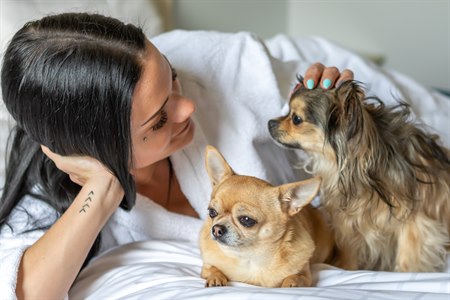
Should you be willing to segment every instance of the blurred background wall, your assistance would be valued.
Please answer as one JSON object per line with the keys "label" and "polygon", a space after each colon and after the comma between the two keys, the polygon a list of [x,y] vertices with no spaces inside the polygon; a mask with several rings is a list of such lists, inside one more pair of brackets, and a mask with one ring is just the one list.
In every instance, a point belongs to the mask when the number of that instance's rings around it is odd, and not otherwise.
{"label": "blurred background wall", "polygon": [[406,74],[426,86],[450,90],[450,0],[328,0],[172,0],[171,27],[192,30],[215,30],[233,32],[245,30],[253,32],[266,39],[280,32],[296,37],[319,35],[355,51],[377,62]]}

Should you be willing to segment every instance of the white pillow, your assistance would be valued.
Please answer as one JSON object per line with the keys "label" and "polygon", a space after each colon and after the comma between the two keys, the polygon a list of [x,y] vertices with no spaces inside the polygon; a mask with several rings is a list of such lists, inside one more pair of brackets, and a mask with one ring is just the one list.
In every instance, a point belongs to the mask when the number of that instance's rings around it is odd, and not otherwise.
{"label": "white pillow", "polygon": [[[39,19],[47,15],[52,14],[66,12],[85,12],[98,13],[117,18],[127,23],[132,23],[142,27],[146,35],[150,38],[163,32],[163,25],[164,21],[162,16],[157,9],[154,2],[147,0],[133,0],[129,1],[117,0],[97,0],[93,1],[89,0],[67,0],[63,1],[59,0],[29,0],[25,1],[9,0],[2,0],[0,15],[0,58],[3,62],[3,54],[9,42],[14,34],[28,21]],[[8,135],[13,122],[5,108],[0,93],[0,188],[2,188],[4,183],[5,155],[5,148]]]}

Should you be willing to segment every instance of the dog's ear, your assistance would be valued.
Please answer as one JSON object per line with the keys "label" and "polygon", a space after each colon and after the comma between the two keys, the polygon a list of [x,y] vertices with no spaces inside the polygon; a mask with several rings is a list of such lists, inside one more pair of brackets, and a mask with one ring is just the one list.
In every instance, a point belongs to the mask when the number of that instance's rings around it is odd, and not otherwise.
{"label": "dog's ear", "polygon": [[206,148],[205,162],[207,171],[213,186],[215,186],[226,178],[234,174],[232,169],[221,154],[214,146],[208,145]]}
{"label": "dog's ear", "polygon": [[361,85],[356,81],[350,80],[352,81],[346,81],[338,87],[335,91],[336,97],[339,101],[339,109],[334,112],[338,114],[335,118],[338,122],[341,128],[346,128],[346,137],[348,141],[353,137],[362,129],[363,125],[363,103],[365,95],[364,91]]}
{"label": "dog's ear", "polygon": [[340,86],[335,89],[335,92],[338,98],[342,101],[348,101],[353,100],[362,102],[365,94],[360,82],[353,80],[347,80],[349,81],[344,81]]}
{"label": "dog's ear", "polygon": [[310,179],[298,182],[291,183],[280,186],[282,206],[286,207],[289,216],[292,216],[296,214],[305,206],[310,203],[317,194],[318,193],[321,181],[320,177],[315,177]]}

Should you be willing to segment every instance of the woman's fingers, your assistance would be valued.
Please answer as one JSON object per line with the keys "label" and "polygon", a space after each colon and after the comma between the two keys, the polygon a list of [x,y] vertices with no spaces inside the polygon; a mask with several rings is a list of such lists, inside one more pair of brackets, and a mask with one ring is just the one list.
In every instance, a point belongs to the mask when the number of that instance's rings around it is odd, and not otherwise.
{"label": "woman's fingers", "polygon": [[313,89],[320,85],[320,87],[326,90],[339,86],[343,82],[349,80],[353,80],[353,72],[347,69],[342,72],[340,72],[338,68],[334,67],[326,67],[321,63],[315,63],[309,67],[305,73],[304,82],[303,84],[309,89]]}
{"label": "woman's fingers", "polygon": [[53,152],[47,147],[43,145],[41,145],[41,148],[43,152],[49,159],[53,161],[58,168],[62,170],[61,167],[61,165],[63,158],[62,156],[57,154]]}
{"label": "woman's fingers", "polygon": [[43,145],[41,145],[42,152],[48,157],[51,159],[51,157],[52,157],[54,153],[47,147]]}
{"label": "woman's fingers", "polygon": [[346,69],[342,71],[336,84],[337,87],[345,81],[352,80],[354,79],[354,75],[352,71],[348,69]]}
{"label": "woman's fingers", "polygon": [[51,151],[48,147],[41,145],[41,148],[44,154],[55,163],[56,167],[65,173],[68,174],[71,180],[76,183],[79,184],[81,183],[78,176],[74,174],[80,170],[77,170],[78,166],[76,166],[76,162],[73,161],[75,158],[61,156]]}
{"label": "woman's fingers", "polygon": [[41,148],[44,154],[55,163],[56,167],[65,173],[69,175],[70,179],[74,182],[82,186],[87,180],[96,176],[111,176],[112,174],[106,167],[97,160],[91,157],[87,156],[62,156],[51,151],[48,147],[41,145]]}
{"label": "woman's fingers", "polygon": [[327,89],[331,88],[335,86],[335,83],[340,74],[339,70],[335,67],[328,67],[324,69],[321,79],[321,86],[323,89]]}
{"label": "woman's fingers", "polygon": [[309,89],[312,89],[316,87],[322,76],[323,70],[324,72],[325,67],[323,64],[319,63],[315,63],[309,67],[305,73],[304,82],[303,84]]}

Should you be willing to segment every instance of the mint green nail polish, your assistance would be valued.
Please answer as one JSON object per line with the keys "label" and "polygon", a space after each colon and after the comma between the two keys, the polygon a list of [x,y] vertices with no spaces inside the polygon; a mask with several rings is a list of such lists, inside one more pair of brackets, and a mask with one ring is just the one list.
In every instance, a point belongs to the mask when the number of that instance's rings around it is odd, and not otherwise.
{"label": "mint green nail polish", "polygon": [[326,90],[327,89],[331,86],[331,80],[329,79],[325,79],[323,82],[323,86]]}
{"label": "mint green nail polish", "polygon": [[307,79],[307,85],[308,89],[313,89],[314,87],[314,81],[313,79],[309,79],[308,81]]}

